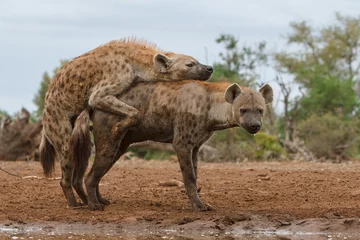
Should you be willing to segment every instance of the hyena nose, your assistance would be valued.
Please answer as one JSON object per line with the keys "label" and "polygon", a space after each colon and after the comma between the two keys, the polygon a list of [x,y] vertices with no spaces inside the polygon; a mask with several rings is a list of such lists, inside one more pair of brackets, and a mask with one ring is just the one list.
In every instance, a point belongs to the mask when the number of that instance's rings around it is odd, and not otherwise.
{"label": "hyena nose", "polygon": [[213,72],[213,67],[211,66],[207,66],[207,71],[211,73]]}
{"label": "hyena nose", "polygon": [[261,126],[262,125],[258,122],[254,122],[250,124],[250,128],[253,130],[257,130],[256,131],[260,130]]}

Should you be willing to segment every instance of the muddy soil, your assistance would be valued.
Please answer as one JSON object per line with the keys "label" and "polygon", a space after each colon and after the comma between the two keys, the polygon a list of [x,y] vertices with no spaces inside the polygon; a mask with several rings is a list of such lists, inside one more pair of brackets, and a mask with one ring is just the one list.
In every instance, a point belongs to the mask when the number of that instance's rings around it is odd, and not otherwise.
{"label": "muddy soil", "polygon": [[134,159],[119,161],[103,179],[100,186],[101,194],[112,202],[104,211],[90,211],[85,207],[74,209],[68,208],[59,183],[59,164],[54,179],[43,178],[41,166],[38,162],[10,162],[0,161],[0,168],[19,176],[15,176],[0,170],[0,239],[88,239],[117,239],[121,238],[130,239],[255,239],[259,236],[269,239],[360,239],[360,162],[351,162],[339,164],[294,162],[240,163],[199,163],[199,183],[201,199],[215,209],[208,212],[194,212],[190,207],[182,186],[163,186],[163,182],[174,180],[182,181],[181,173],[177,162],[167,161],[147,161]]}

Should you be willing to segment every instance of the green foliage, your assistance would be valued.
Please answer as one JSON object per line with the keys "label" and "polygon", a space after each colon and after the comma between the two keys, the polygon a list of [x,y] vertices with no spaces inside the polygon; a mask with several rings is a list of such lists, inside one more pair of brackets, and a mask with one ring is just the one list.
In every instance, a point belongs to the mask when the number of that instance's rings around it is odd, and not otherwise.
{"label": "green foliage", "polygon": [[255,155],[255,159],[260,160],[276,159],[280,159],[284,156],[286,155],[286,151],[284,149],[280,144],[276,136],[270,135],[267,134],[263,132],[259,132],[254,137],[256,145]]}
{"label": "green foliage", "polygon": [[256,72],[256,68],[263,65],[267,65],[268,57],[267,53],[265,53],[266,43],[262,42],[258,44],[253,48],[245,46],[240,49],[238,47],[238,41],[233,35],[227,34],[221,34],[216,40],[217,43],[224,45],[225,51],[220,53],[219,55],[222,61],[214,64],[214,73],[210,81],[226,81],[235,82],[245,86],[255,87],[255,81],[259,78],[259,74]]}
{"label": "green foliage", "polygon": [[240,79],[239,74],[235,72],[231,71],[228,71],[224,65],[219,63],[215,63],[213,66],[214,70],[214,72],[211,77],[209,81],[214,82],[221,82],[225,81],[237,83],[243,85],[247,85],[247,83],[244,79]]}
{"label": "green foliage", "polygon": [[33,101],[38,108],[37,113],[38,117],[39,116],[42,114],[44,107],[44,101],[48,87],[49,84],[51,79],[48,73],[46,71],[43,75],[42,79],[43,79],[40,84],[40,88],[34,98]]}
{"label": "green foliage", "polygon": [[34,123],[40,120],[40,118],[37,111],[34,111],[30,113],[30,117],[29,121],[32,123]]}
{"label": "green foliage", "polygon": [[5,118],[8,117],[10,117],[9,113],[7,111],[0,109],[0,121]]}
{"label": "green foliage", "polygon": [[212,138],[210,139],[209,144],[214,147],[219,151],[220,157],[222,160],[229,161],[259,160],[260,161],[264,160],[279,159],[286,157],[286,153],[282,146],[280,145],[276,136],[266,134],[265,132],[260,132],[255,135],[250,134],[242,128],[234,128],[232,129],[228,129],[223,131],[215,132]]}
{"label": "green foliage", "polygon": [[298,127],[299,131],[299,135],[304,141],[306,146],[315,156],[319,158],[340,159],[347,158],[351,156],[357,155],[359,151],[358,147],[360,142],[359,133],[359,120],[355,118],[347,120],[333,114],[329,113],[322,115],[313,114],[307,119],[301,122]]}
{"label": "green foliage", "polygon": [[[360,44],[360,16],[356,17],[346,16],[336,13],[335,22],[330,25],[319,28],[314,28],[304,21],[290,23],[291,31],[286,37],[288,43],[296,46],[296,51],[283,51],[275,54],[276,67],[278,71],[291,74],[301,87],[303,95],[297,109],[294,108],[294,101],[289,103],[288,120],[291,116],[291,123],[302,123],[297,125],[298,135],[302,137],[306,146],[316,157],[335,158],[344,158],[357,155],[357,151],[353,144],[358,141],[354,135],[357,120],[352,117],[358,114],[359,108],[360,78],[360,60],[358,48]],[[282,129],[290,123],[281,118],[278,124]],[[294,125],[287,130],[293,133]],[[285,134],[279,131],[280,136]]]}
{"label": "green foliage", "polygon": [[302,110],[305,116],[309,116],[312,114],[317,114],[330,112],[334,114],[338,114],[342,116],[349,116],[356,109],[358,104],[355,91],[354,92],[353,84],[351,80],[346,80],[342,81],[335,77],[331,76],[325,76],[313,82],[313,87],[309,89],[308,93],[301,102]]}
{"label": "green foliage", "polygon": [[297,52],[281,52],[275,54],[276,66],[279,71],[293,74],[297,82],[310,89],[319,74],[325,73],[329,75],[336,76],[342,80],[349,80],[356,81],[359,73],[359,53],[357,49],[360,45],[360,17],[351,17],[342,15],[337,12],[335,24],[323,27],[319,29],[314,29],[305,22],[292,22],[290,25],[292,32],[286,37],[289,44],[293,44],[297,45]]}
{"label": "green foliage", "polygon": [[38,108],[38,109],[36,113],[38,117],[41,116],[44,108],[44,100],[46,95],[47,89],[48,91],[48,86],[51,80],[55,75],[58,70],[64,65],[69,62],[67,61],[69,60],[60,60],[60,67],[56,67],[53,71],[53,75],[51,77],[48,72],[44,72],[41,83],[40,82],[40,87],[37,93],[34,97],[33,101]]}

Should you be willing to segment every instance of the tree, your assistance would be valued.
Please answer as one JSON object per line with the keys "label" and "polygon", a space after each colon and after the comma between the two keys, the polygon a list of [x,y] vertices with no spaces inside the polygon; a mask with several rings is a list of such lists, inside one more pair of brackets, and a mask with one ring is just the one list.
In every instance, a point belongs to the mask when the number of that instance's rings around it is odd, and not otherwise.
{"label": "tree", "polygon": [[360,93],[359,83],[360,79],[360,58],[358,48],[360,45],[360,17],[350,17],[336,13],[336,22],[332,25],[326,26],[319,29],[315,29],[303,21],[291,23],[292,32],[286,37],[289,44],[295,44],[297,48],[297,52],[281,52],[275,54],[276,68],[281,72],[291,74],[296,82],[301,85],[307,93],[302,102],[300,108],[304,112],[298,116],[302,118],[309,116],[312,113],[317,113],[332,112],[340,107],[343,109],[342,114],[348,116],[358,109],[358,100],[356,95]]}
{"label": "tree", "polygon": [[40,87],[37,94],[35,96],[33,100],[33,101],[38,108],[37,112],[37,116],[41,116],[44,108],[44,100],[46,95],[47,89],[48,91],[48,86],[51,80],[56,74],[57,71],[63,66],[70,61],[66,60],[60,60],[60,66],[55,68],[53,71],[53,76],[50,76],[48,72],[44,72],[41,83],[40,82]]}
{"label": "tree", "polygon": [[[317,121],[325,126],[321,119],[326,119],[342,126],[351,125],[357,125],[357,119],[353,119],[358,109],[360,62],[360,58],[358,48],[360,44],[360,17],[344,16],[338,13],[335,16],[335,23],[327,26],[316,29],[304,21],[290,23],[292,32],[285,37],[289,45],[295,45],[296,51],[283,51],[275,54],[276,69],[281,73],[290,74],[293,78],[294,82],[300,86],[302,96],[291,100],[285,98],[290,95],[283,91],[283,96],[287,101],[284,118],[280,121],[283,125],[285,133],[283,142],[287,142],[293,145],[297,145],[303,141],[298,141],[297,136],[304,140],[305,146],[318,157],[326,151],[315,151],[317,145],[328,146],[327,151],[332,148],[332,144],[325,145],[324,139],[340,139],[339,129],[323,127],[324,132],[318,131],[311,131],[311,127]],[[353,138],[344,137],[336,152],[336,157],[345,156],[349,146],[353,146]],[[327,154],[326,157],[335,157],[335,155]],[[282,89],[292,91],[288,87]],[[343,132],[345,136],[348,132]]]}
{"label": "tree", "polygon": [[248,46],[244,46],[239,51],[238,45],[238,41],[233,35],[227,34],[222,34],[216,39],[216,43],[223,44],[225,48],[225,52],[221,52],[219,55],[222,61],[214,64],[214,73],[210,81],[227,81],[236,82],[242,85],[253,87],[255,87],[255,81],[259,78],[259,74],[256,71],[258,67],[262,66],[266,66],[268,58],[266,51],[265,53],[266,43],[262,41],[253,48]]}
{"label": "tree", "polygon": [[286,37],[289,44],[295,44],[297,52],[281,52],[275,54],[276,67],[281,72],[289,73],[294,75],[296,81],[307,88],[311,88],[314,82],[323,74],[334,76],[342,80],[349,79],[354,82],[359,81],[359,72],[360,68],[358,47],[360,46],[360,17],[351,17],[342,15],[337,12],[335,24],[321,28],[317,30],[310,26],[305,21],[299,22],[295,22],[289,23],[293,31]]}

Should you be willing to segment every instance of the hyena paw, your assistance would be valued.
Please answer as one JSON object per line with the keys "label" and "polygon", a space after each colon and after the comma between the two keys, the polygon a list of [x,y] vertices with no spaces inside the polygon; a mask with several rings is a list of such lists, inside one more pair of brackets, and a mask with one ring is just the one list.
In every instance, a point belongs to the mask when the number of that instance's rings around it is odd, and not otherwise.
{"label": "hyena paw", "polygon": [[193,204],[193,209],[197,211],[209,211],[213,210],[212,206],[208,204],[206,204],[199,202],[201,203],[195,204]]}
{"label": "hyena paw", "polygon": [[110,201],[104,198],[98,196],[98,199],[99,203],[103,204],[104,205],[109,205],[110,203]]}
{"label": "hyena paw", "polygon": [[72,209],[77,208],[84,206],[84,204],[80,203],[76,201],[76,202],[69,203],[67,207],[70,208],[74,208]]}
{"label": "hyena paw", "polygon": [[89,210],[94,211],[104,211],[105,206],[103,204],[99,203],[89,203],[88,208],[89,206]]}

